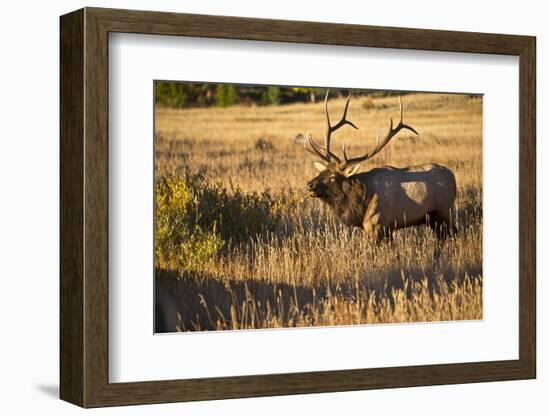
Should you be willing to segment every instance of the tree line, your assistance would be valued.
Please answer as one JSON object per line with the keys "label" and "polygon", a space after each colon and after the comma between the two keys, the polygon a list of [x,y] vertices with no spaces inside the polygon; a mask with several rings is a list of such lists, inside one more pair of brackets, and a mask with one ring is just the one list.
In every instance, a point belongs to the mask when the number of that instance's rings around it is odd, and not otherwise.
{"label": "tree line", "polygon": [[[252,86],[248,85],[193,83],[165,81],[155,81],[155,102],[157,106],[176,108],[207,107],[213,106],[226,107],[239,104],[244,105],[274,105],[301,102],[315,102],[319,100],[323,100],[326,92],[326,88],[289,87],[267,86]],[[364,95],[370,92],[365,90],[363,91],[354,91],[354,95]],[[333,95],[342,94],[342,90],[334,90]]]}

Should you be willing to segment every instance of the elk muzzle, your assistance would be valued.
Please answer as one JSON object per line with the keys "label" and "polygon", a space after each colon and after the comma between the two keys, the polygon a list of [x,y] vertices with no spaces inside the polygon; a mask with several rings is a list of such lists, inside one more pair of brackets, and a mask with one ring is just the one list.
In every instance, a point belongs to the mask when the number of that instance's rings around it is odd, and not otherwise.
{"label": "elk muzzle", "polygon": [[318,178],[314,178],[307,183],[307,188],[308,192],[311,197],[322,197],[323,193],[324,186],[322,183]]}
{"label": "elk muzzle", "polygon": [[307,189],[310,197],[325,199],[330,197],[328,196],[336,192],[335,186],[336,188],[337,186],[336,182],[329,182],[329,179],[325,172],[311,180],[307,184]]}

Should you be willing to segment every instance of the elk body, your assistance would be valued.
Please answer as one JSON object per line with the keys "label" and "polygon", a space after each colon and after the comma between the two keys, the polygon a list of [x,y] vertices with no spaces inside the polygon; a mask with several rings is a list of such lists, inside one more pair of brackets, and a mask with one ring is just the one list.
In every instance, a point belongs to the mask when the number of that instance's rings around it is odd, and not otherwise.
{"label": "elk body", "polygon": [[386,136],[381,142],[378,134],[375,149],[361,156],[348,159],[344,145],[342,159],[330,150],[331,135],[339,128],[348,125],[357,129],[353,123],[346,119],[351,93],[348,97],[342,118],[337,124],[331,125],[328,109],[328,99],[329,91],[326,92],[325,105],[327,124],[324,147],[316,144],[308,133],[305,147],[321,160],[314,165],[321,172],[318,176],[308,182],[307,187],[310,196],[318,198],[330,207],[337,219],[349,226],[360,227],[375,240],[391,235],[394,230],[424,224],[432,228],[439,237],[445,237],[457,230],[454,225],[455,215],[456,182],[453,172],[442,165],[430,164],[401,168],[387,166],[377,168],[361,173],[357,173],[360,163],[371,158],[379,152],[403,129],[418,134],[414,128],[403,123],[403,106],[400,98],[400,121],[394,128],[392,119]]}

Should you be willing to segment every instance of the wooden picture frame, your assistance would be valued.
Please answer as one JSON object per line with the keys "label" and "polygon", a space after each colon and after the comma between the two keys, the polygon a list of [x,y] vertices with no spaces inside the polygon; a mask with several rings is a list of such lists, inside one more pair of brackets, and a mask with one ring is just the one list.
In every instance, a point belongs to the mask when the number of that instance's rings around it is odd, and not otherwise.
{"label": "wooden picture frame", "polygon": [[[536,42],[535,37],[321,23],[91,8],[86,8],[62,16],[60,22],[61,105],[60,232],[60,395],[62,399],[83,407],[92,407],[327,392],[536,378],[535,271],[536,235],[536,152],[535,147],[536,111]],[[109,383],[108,372],[108,35],[114,32],[321,44],[508,55],[518,56],[520,69],[519,92],[519,147],[520,172],[519,199],[520,264],[519,271],[519,359],[515,360],[298,373],[123,383]]]}

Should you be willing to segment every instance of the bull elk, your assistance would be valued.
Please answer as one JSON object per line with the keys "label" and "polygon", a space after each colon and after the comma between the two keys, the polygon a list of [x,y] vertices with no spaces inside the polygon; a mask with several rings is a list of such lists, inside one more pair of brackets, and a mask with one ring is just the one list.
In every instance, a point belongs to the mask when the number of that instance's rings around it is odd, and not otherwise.
{"label": "bull elk", "polygon": [[347,98],[342,117],[338,123],[332,125],[328,108],[329,90],[324,100],[327,126],[324,147],[318,145],[308,132],[305,142],[306,149],[321,160],[313,163],[320,173],[306,185],[311,197],[318,198],[331,208],[336,218],[346,225],[362,228],[366,234],[377,241],[386,236],[391,237],[394,230],[424,224],[432,228],[439,238],[443,238],[456,231],[453,221],[455,217],[456,180],[453,172],[444,166],[431,164],[401,168],[388,166],[375,168],[358,174],[360,163],[369,160],[378,153],[403,129],[419,135],[413,127],[403,123],[403,105],[400,97],[400,121],[395,127],[391,118],[388,132],[382,141],[378,133],[374,149],[360,156],[348,158],[344,143],[341,158],[330,149],[332,133],[347,124],[357,130],[357,126],[346,118],[351,95]]}

